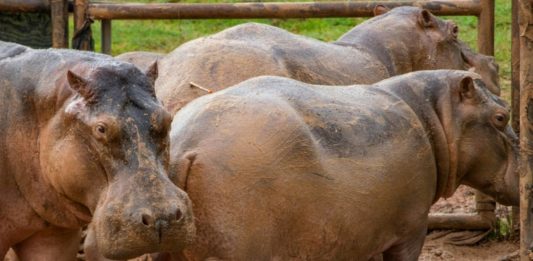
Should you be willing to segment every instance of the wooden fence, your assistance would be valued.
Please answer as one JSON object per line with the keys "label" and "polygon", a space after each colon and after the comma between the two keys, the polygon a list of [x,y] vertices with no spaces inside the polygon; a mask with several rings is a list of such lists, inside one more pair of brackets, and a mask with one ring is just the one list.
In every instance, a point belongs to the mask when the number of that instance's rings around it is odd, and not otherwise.
{"label": "wooden fence", "polygon": [[[92,41],[90,26],[93,20],[101,20],[102,48],[104,53],[111,53],[112,20],[123,19],[240,19],[263,18],[306,18],[329,17],[372,17],[372,11],[376,5],[383,5],[390,8],[401,6],[416,6],[427,9],[437,15],[477,16],[478,20],[478,52],[494,56],[494,0],[395,1],[320,2],[282,3],[189,4],[176,3],[170,4],[124,4],[92,3],[88,0],[73,0],[73,5],[69,8],[69,0],[0,0],[0,12],[52,12],[52,41],[54,47],[68,48],[68,10],[74,9],[74,47],[81,49],[91,49]],[[533,204],[530,200],[533,192],[533,124],[533,100],[533,67],[531,63],[533,55],[533,30],[528,27],[533,24],[533,0],[513,0],[512,49],[512,127],[520,133],[521,155],[521,171],[520,175],[521,207],[520,215],[521,227],[521,260],[528,260],[533,246]],[[481,229],[490,228],[495,220],[495,202],[484,195],[476,193],[476,203],[477,215],[430,215],[430,229],[443,228]]]}

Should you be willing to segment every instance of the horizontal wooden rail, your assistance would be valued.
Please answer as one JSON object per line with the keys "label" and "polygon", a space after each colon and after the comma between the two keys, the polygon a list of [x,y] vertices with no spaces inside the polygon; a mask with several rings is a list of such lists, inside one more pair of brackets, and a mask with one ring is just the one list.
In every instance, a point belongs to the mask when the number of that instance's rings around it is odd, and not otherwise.
{"label": "horizontal wooden rail", "polygon": [[431,230],[487,230],[493,228],[496,219],[494,215],[485,216],[478,214],[430,214],[428,222],[428,229]]}
{"label": "horizontal wooden rail", "polygon": [[241,19],[264,18],[312,18],[335,17],[368,17],[373,16],[373,10],[376,5],[381,4],[390,8],[401,6],[415,6],[427,9],[437,15],[467,15],[478,16],[481,12],[480,2],[476,0],[452,1],[447,1],[399,1],[391,2],[383,1],[361,2],[328,2],[258,3],[247,3],[197,4],[168,3],[164,4],[126,4],[92,3],[88,6],[88,15],[94,19],[102,20],[125,19]]}
{"label": "horizontal wooden rail", "polygon": [[18,0],[0,0],[0,12],[50,12],[50,5],[49,0],[22,0],[24,1]]}

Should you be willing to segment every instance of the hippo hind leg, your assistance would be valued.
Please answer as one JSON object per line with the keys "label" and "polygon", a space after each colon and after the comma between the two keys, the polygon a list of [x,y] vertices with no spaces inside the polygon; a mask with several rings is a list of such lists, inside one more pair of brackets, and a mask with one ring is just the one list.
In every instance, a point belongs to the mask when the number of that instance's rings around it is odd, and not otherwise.
{"label": "hippo hind leg", "polygon": [[414,232],[407,240],[392,246],[390,248],[383,252],[383,261],[387,261],[391,260],[398,261],[417,261],[424,243],[425,236],[426,236],[427,229],[425,226],[424,229]]}

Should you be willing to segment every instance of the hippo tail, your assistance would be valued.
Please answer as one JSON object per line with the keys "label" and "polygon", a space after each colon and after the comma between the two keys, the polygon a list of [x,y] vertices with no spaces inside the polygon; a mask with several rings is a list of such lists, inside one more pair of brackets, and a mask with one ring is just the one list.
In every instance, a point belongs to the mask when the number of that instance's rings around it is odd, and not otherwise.
{"label": "hippo tail", "polygon": [[187,185],[189,176],[191,172],[192,167],[196,160],[197,156],[197,152],[186,152],[176,162],[172,164],[169,175],[171,180],[180,188],[187,192]]}

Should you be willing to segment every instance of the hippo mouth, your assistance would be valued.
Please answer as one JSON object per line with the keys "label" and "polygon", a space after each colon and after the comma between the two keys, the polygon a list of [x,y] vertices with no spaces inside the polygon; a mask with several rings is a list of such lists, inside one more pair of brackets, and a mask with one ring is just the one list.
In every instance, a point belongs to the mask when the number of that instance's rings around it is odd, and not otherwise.
{"label": "hippo mouth", "polygon": [[497,194],[498,196],[495,198],[498,203],[509,206],[519,206],[519,187],[518,180],[519,175],[517,166],[518,162],[519,140],[515,133],[512,131],[510,126],[508,126],[504,134],[503,134],[507,149],[513,153],[508,153],[508,158],[507,163],[504,170],[505,176],[500,184],[504,184],[505,187],[501,189]]}

